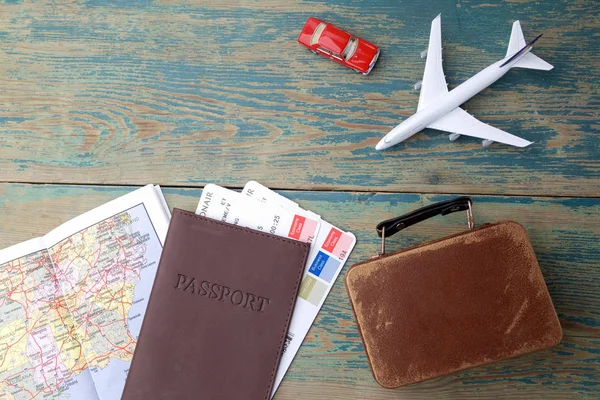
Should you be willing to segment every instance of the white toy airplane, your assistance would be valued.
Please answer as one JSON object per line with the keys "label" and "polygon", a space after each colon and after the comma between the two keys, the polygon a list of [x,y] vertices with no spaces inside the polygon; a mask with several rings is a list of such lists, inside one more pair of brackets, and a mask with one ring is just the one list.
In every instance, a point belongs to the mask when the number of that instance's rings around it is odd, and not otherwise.
{"label": "white toy airplane", "polygon": [[426,51],[427,57],[418,106],[416,113],[390,131],[376,146],[376,150],[383,150],[403,141],[417,133],[425,128],[430,128],[450,132],[449,138],[452,142],[462,135],[484,139],[482,143],[485,148],[494,142],[498,142],[519,147],[525,147],[533,143],[486,124],[478,120],[459,107],[469,99],[505,75],[511,68],[516,67],[543,70],[551,70],[553,66],[531,53],[532,44],[539,39],[540,35],[527,44],[524,38],[519,21],[513,23],[510,40],[505,58],[489,66],[449,92],[442,66],[441,27],[440,14],[432,22],[428,49]]}

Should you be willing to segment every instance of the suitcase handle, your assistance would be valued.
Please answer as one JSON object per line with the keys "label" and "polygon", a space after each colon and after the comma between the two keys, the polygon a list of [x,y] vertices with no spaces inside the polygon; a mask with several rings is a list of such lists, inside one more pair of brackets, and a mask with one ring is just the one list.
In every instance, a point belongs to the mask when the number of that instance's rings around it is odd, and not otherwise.
{"label": "suitcase handle", "polygon": [[454,212],[467,210],[468,228],[472,229],[474,225],[472,210],[472,199],[467,196],[462,196],[454,199],[440,202],[421,208],[400,216],[380,222],[376,227],[378,236],[382,238],[382,246],[380,255],[385,254],[385,238],[389,237],[402,230],[410,226],[435,216],[440,215],[446,215]]}

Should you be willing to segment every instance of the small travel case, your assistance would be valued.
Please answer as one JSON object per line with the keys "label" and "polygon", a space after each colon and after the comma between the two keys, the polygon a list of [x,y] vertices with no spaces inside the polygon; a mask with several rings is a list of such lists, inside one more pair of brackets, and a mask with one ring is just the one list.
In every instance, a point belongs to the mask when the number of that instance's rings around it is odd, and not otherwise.
{"label": "small travel case", "polygon": [[[377,225],[377,231],[382,240],[382,250],[380,255],[352,266],[346,274],[346,285],[357,323],[374,377],[379,384],[387,388],[394,388],[550,347],[560,343],[562,330],[526,231],[520,224],[508,221],[474,227],[469,196],[455,199],[434,204],[399,217],[384,221]],[[411,225],[437,215],[443,215],[462,210],[467,210],[470,230],[465,232],[390,254],[385,254],[385,239]]]}

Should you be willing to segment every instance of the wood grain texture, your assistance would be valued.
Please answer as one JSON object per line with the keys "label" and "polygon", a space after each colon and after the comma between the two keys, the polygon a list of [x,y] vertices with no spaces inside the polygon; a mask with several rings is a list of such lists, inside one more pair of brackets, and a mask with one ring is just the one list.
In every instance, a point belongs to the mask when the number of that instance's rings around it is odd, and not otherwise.
{"label": "wood grain texture", "polygon": [[[593,196],[600,193],[600,135],[598,121],[600,56],[599,3],[593,0],[571,1],[566,0],[493,2],[461,1],[398,2],[389,0],[312,2],[254,1],[119,0],[59,1],[0,0],[0,182],[28,182],[141,184],[149,182],[181,186],[202,186],[209,181],[239,187],[252,178],[272,187],[294,189],[320,189],[447,193]],[[415,111],[419,96],[410,86],[422,77],[424,65],[418,54],[427,46],[430,20],[442,12],[445,71],[451,88],[504,55],[512,21],[520,18],[527,38],[544,32],[535,52],[556,66],[551,73],[516,69],[464,106],[481,120],[537,143],[524,150],[498,145],[483,150],[478,141],[466,138],[450,144],[446,134],[429,130],[388,151],[376,152],[373,145],[392,127]],[[318,16],[380,45],[382,57],[370,76],[365,77],[314,55],[295,42],[299,31],[309,15]]]}
{"label": "wood grain texture", "polygon": [[[598,267],[600,235],[600,199],[484,196],[474,196],[476,224],[504,220],[514,220],[524,225],[528,231],[564,331],[564,338],[560,345],[551,349],[395,390],[387,390],[379,387],[372,378],[343,284],[343,275],[338,279],[275,399],[367,399],[438,398],[467,399],[490,398],[599,398],[600,392],[600,271]],[[74,216],[128,192],[133,188],[48,185],[0,184],[0,248],[43,234]],[[374,231],[376,222],[450,196],[439,195],[291,191],[282,193],[337,225],[356,234],[357,246],[349,261],[349,265],[377,253],[379,242]],[[464,230],[466,226],[465,216],[458,213],[443,218],[439,217],[419,224],[388,240],[388,250],[392,251]],[[200,189],[165,188],[164,192],[170,206],[194,210],[201,193]]]}
{"label": "wood grain texture", "polygon": [[[280,399],[357,399],[600,398],[600,127],[599,123],[600,3],[590,0],[484,2],[471,0],[396,1],[388,0],[279,1],[225,0],[66,0],[60,1],[0,0],[0,248],[41,235],[72,217],[133,189],[117,185],[141,185],[152,182],[174,187],[165,189],[169,205],[194,210],[203,185],[209,182],[240,188],[250,178],[275,188],[296,190],[283,193],[357,236],[358,243],[349,265],[377,253],[379,242],[373,230],[375,222],[459,193],[474,194],[476,223],[515,219],[527,228],[564,330],[564,340],[555,348],[396,390],[382,389],[373,381],[340,276],[275,398]],[[427,45],[430,22],[441,11],[445,70],[451,88],[504,55],[513,19],[520,19],[527,39],[544,32],[534,52],[556,66],[551,73],[516,69],[464,105],[469,112],[486,122],[537,143],[524,150],[498,145],[483,150],[477,140],[465,138],[451,144],[444,133],[428,130],[386,152],[375,152],[374,145],[392,127],[415,111],[419,96],[410,86],[422,78],[424,63],[418,55]],[[300,29],[311,14],[377,43],[383,56],[367,78],[312,54],[295,42]],[[389,240],[388,249],[392,251],[463,230],[465,218],[459,214],[424,222]],[[117,186],[71,186],[65,184],[108,184]],[[53,185],[30,185],[21,183],[57,183]],[[315,189],[338,192],[308,192]]]}

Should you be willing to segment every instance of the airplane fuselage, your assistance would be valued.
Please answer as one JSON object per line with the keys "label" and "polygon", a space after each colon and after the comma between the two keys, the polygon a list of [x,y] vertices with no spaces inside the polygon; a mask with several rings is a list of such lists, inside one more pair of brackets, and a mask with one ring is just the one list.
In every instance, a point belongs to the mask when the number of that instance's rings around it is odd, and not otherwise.
{"label": "airplane fuselage", "polygon": [[441,118],[451,111],[460,106],[468,100],[505,75],[517,61],[528,52],[525,52],[522,56],[501,67],[507,58],[500,60],[484,69],[452,90],[443,94],[432,103],[423,108],[394,128],[388,133],[377,147],[385,148],[401,142],[405,140],[424,129],[435,121]]}

